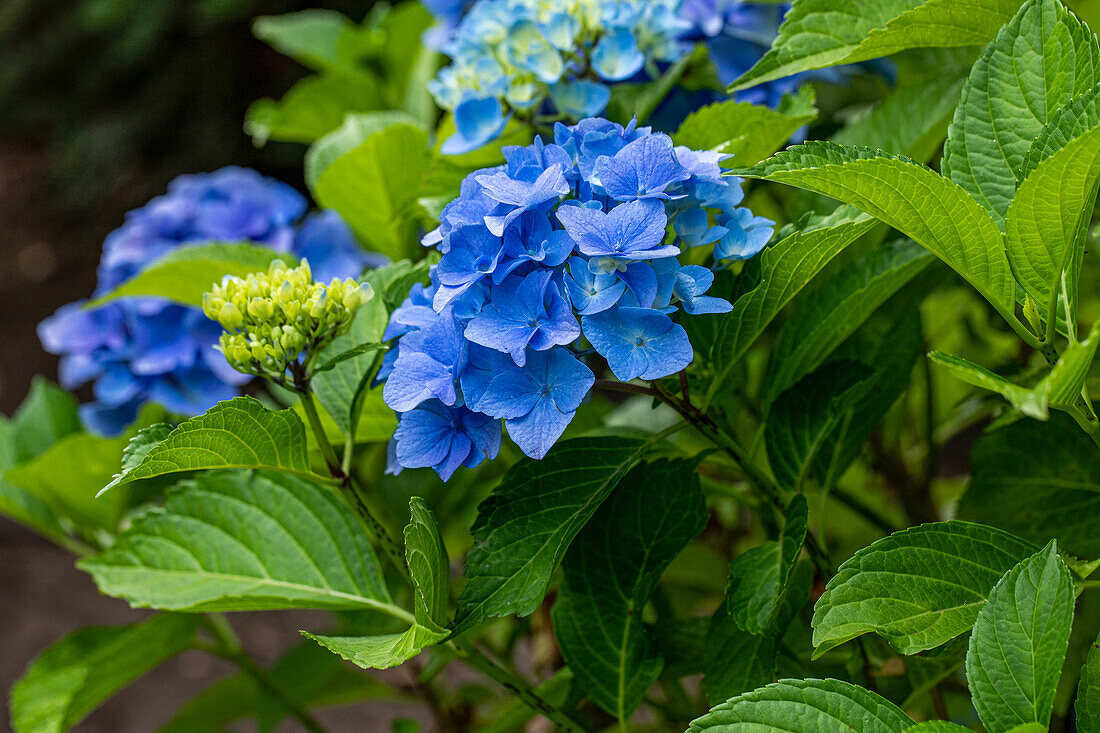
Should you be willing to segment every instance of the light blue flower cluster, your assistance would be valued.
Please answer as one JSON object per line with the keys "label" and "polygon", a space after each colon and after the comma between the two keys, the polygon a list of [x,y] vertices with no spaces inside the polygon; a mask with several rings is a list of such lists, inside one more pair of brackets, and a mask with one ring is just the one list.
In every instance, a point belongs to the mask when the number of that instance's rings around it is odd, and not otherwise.
{"label": "light blue flower cluster", "polygon": [[555,113],[575,120],[600,114],[611,99],[608,83],[658,76],[658,64],[675,61],[685,51],[678,38],[691,24],[676,14],[681,0],[478,0],[457,26],[442,49],[453,61],[428,86],[440,106],[453,112],[456,131],[442,146],[445,154],[458,154],[474,150],[498,136],[513,113],[531,116],[549,101]]}
{"label": "light blue flower cluster", "polygon": [[715,260],[744,259],[757,253],[769,241],[774,225],[739,206],[742,196],[740,179],[721,177],[720,154],[675,147],[668,136],[631,125],[624,127],[602,119],[586,119],[571,127],[556,125],[553,143],[503,148],[507,164],[474,172],[463,181],[460,196],[443,209],[440,227],[422,240],[442,253],[428,286],[417,285],[393,315],[384,338],[399,340],[387,354],[382,371],[384,401],[401,415],[391,448],[391,469],[432,466],[445,480],[460,466],[473,466],[499,451],[502,419],[513,441],[529,456],[541,459],[563,432],[596,379],[582,358],[593,352],[600,355],[618,380],[657,379],[679,372],[692,361],[693,352],[685,330],[671,318],[680,310],[693,314],[729,312],[731,303],[705,294],[713,281],[712,271],[699,265],[681,265],[677,258],[685,247],[713,244]]}
{"label": "light blue flower cluster", "polygon": [[[108,435],[117,434],[133,421],[142,404],[153,401],[180,415],[197,415],[220,400],[232,398],[249,377],[232,369],[214,348],[222,329],[199,310],[152,298],[128,298],[88,310],[81,301],[64,306],[38,326],[39,337],[48,351],[60,355],[59,381],[71,390],[92,380],[94,401],[80,406],[82,419],[89,429]],[[308,207],[306,199],[289,186],[250,170],[230,167],[207,174],[181,176],[171,183],[167,194],[128,214],[126,222],[105,239],[95,295],[105,294],[171,250],[191,243],[252,241],[308,260],[319,278],[358,276],[371,257],[360,249],[348,226],[333,211],[303,217]]]}

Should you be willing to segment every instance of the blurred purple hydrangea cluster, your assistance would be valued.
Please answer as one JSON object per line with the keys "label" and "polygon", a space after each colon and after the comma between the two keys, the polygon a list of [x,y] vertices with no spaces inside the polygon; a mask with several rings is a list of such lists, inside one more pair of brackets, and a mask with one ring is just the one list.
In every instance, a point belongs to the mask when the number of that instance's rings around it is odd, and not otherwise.
{"label": "blurred purple hydrangea cluster", "polygon": [[[214,349],[222,329],[199,310],[154,298],[123,298],[89,310],[83,301],[67,304],[39,325],[39,337],[47,350],[60,356],[59,381],[70,390],[92,381],[94,400],[80,407],[85,426],[100,434],[115,435],[132,423],[142,405],[151,401],[183,416],[201,413],[218,401],[233,397],[248,377],[230,367],[221,353]],[[361,250],[348,226],[333,211],[306,215],[307,201],[294,188],[248,169],[229,167],[210,173],[180,176],[169,185],[168,193],[129,213],[124,224],[106,238],[97,274],[96,296],[104,295],[170,251],[187,244],[246,241],[265,245],[298,258],[306,257],[320,280],[358,276],[372,256]]]}
{"label": "blurred purple hydrangea cluster", "polygon": [[714,275],[707,267],[679,263],[684,248],[712,244],[714,262],[749,258],[761,250],[773,234],[773,223],[739,206],[743,195],[740,179],[721,176],[720,154],[675,147],[668,136],[632,124],[625,127],[602,119],[586,119],[572,127],[556,124],[553,143],[504,148],[506,164],[474,172],[463,181],[460,196],[443,209],[440,226],[422,241],[442,253],[426,287],[418,284],[392,315],[385,339],[398,339],[382,367],[384,401],[401,415],[391,448],[391,469],[432,466],[445,480],[460,466],[471,467],[499,451],[502,419],[512,439],[526,455],[540,459],[559,438],[595,381],[584,359],[590,353],[600,354],[618,380],[658,379],[681,371],[694,355],[685,330],[671,317],[681,310],[693,314],[729,312],[730,302],[706,294]]}

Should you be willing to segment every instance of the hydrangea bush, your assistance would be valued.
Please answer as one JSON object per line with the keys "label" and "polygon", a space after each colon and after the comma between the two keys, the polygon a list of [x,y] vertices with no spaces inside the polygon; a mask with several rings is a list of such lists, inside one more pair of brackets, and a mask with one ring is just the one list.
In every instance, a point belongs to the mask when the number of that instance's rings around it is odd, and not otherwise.
{"label": "hydrangea bush", "polygon": [[[162,733],[226,730],[244,719],[318,732],[339,730],[323,707],[362,703],[349,719],[398,731],[738,731],[1070,733],[1100,730],[1100,580],[1100,426],[1091,397],[1100,329],[1096,255],[1100,177],[1100,40],[1059,0],[749,3],[720,0],[478,0],[376,9],[361,24],[324,10],[256,20],[256,35],[314,70],[281,100],[254,104],[247,125],[255,140],[309,142],[302,174],[319,212],[293,188],[237,168],[182,178],[107,237],[93,300],[64,306],[40,328],[66,389],[92,382],[88,403],[41,379],[13,417],[0,420],[0,511],[73,553],[102,593],[153,612],[140,623],[75,631],[31,661],[10,695],[15,733],[68,731],[141,674],[186,650],[217,656],[237,669],[157,724]],[[328,611],[291,618],[302,638],[280,637],[278,657],[240,642],[235,611]],[[853,85],[852,67],[887,55],[897,75]]]}

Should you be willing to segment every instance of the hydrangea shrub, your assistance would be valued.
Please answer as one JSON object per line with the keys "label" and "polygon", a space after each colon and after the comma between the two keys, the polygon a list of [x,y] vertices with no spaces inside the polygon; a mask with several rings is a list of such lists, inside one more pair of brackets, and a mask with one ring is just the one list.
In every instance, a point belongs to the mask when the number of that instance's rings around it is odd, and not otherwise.
{"label": "hydrangea shrub", "polygon": [[[339,728],[321,708],[349,703],[352,729],[378,724],[399,731],[736,731],[1080,733],[1099,730],[1100,425],[1092,398],[1100,337],[1097,242],[1100,237],[1100,39],[1060,0],[751,3],[734,0],[435,0],[374,9],[361,24],[326,10],[262,19],[256,34],[313,70],[285,98],[250,111],[253,136],[310,142],[302,176],[323,212],[291,188],[241,168],[182,178],[107,238],[93,301],[65,306],[40,329],[67,388],[92,382],[90,404],[40,379],[15,415],[0,420],[0,512],[72,552],[103,594],[152,611],[141,623],[77,630],[33,659],[9,697],[15,733],[66,732],[139,676],[184,651],[220,657],[235,668],[163,722],[161,732],[226,730],[247,720],[321,733]],[[238,639],[236,611],[301,611],[302,639],[280,638],[280,657]],[[886,61],[898,73],[854,84],[853,66]],[[362,248],[365,241],[399,258],[389,263]]]}

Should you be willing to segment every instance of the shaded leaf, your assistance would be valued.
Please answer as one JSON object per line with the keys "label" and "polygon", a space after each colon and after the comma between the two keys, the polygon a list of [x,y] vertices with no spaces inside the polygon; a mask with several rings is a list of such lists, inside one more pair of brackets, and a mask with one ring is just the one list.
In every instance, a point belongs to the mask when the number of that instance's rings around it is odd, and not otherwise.
{"label": "shaded leaf", "polygon": [[76,401],[72,395],[40,376],[36,376],[32,381],[29,393],[11,419],[12,432],[14,436],[14,443],[8,443],[5,452],[9,454],[8,461],[13,465],[24,462],[39,455],[63,437],[81,430]]}
{"label": "shaded leaf", "polygon": [[[932,74],[926,79],[907,86],[902,86],[891,92],[866,113],[849,122],[832,138],[833,142],[844,145],[864,146],[906,156],[920,162],[927,162],[938,151],[947,131],[948,125],[958,104],[965,77],[965,72],[953,73]],[[921,109],[921,114],[913,114],[914,109]]]}
{"label": "shaded leaf", "polygon": [[729,614],[724,602],[710,619],[704,649],[704,689],[711,703],[717,703],[776,680],[780,641],[789,626],[807,602],[813,581],[813,569],[807,562],[796,564],[782,597],[778,611],[771,625],[760,633],[747,632]]}
{"label": "shaded leaf", "polygon": [[759,256],[759,278],[752,288],[735,300],[732,313],[720,316],[706,316],[684,319],[697,352],[703,351],[718,373],[709,392],[716,392],[731,371],[779,312],[831,259],[875,225],[874,220],[847,207],[840,207],[830,216],[817,220],[766,249]]}
{"label": "shaded leaf", "polygon": [[1079,733],[1097,733],[1100,729],[1100,636],[1093,643],[1087,657],[1078,686],[1077,696],[1074,705],[1076,729]]}
{"label": "shaded leaf", "polygon": [[1044,730],[1050,721],[1057,686],[1069,639],[1073,615],[1074,591],[1069,571],[1058,557],[1054,541],[1040,552],[1024,560],[1006,573],[992,590],[974,625],[966,662],[966,673],[974,705],[983,724],[990,730],[1005,730],[1035,722]]}
{"label": "shaded leaf", "polygon": [[554,631],[563,655],[587,697],[621,721],[628,719],[660,672],[664,662],[642,624],[642,612],[668,563],[705,527],[707,514],[694,460],[661,460],[636,466],[625,477],[573,541],[563,561],[564,579],[552,612]]}
{"label": "shaded leaf", "polygon": [[765,402],[769,402],[817,368],[831,352],[863,323],[888,299],[932,263],[932,256],[910,241],[897,239],[852,262],[839,262],[818,286],[803,293],[779,333],[769,361],[768,375],[765,380]]}
{"label": "shaded leaf", "polygon": [[334,493],[313,483],[288,476],[219,470],[182,482],[168,492],[163,508],[151,509],[141,514],[107,551],[79,562],[79,567],[92,575],[102,593],[127,600],[132,606],[184,611],[224,611],[302,608],[341,609],[374,609],[393,613],[374,552],[354,514]]}
{"label": "shaded leaf", "polygon": [[129,491],[118,491],[116,495],[96,499],[97,492],[109,481],[123,456],[123,450],[127,443],[125,438],[104,438],[84,433],[66,435],[40,455],[4,473],[3,480],[22,489],[51,508],[56,515],[68,518],[84,533],[89,535],[98,530],[115,531],[120,517],[129,504]]}
{"label": "shaded leaf", "polygon": [[876,632],[901,654],[912,654],[939,646],[970,629],[995,582],[1010,568],[1034,551],[1034,546],[1002,530],[968,522],[950,521],[927,524],[897,532],[864,548],[842,564],[815,606],[813,621],[815,657],[865,633]]}
{"label": "shaded leaf", "polygon": [[186,615],[160,614],[142,623],[124,626],[87,628],[79,630],[50,646],[35,659],[11,691],[11,720],[15,733],[63,733],[77,724],[102,703],[153,668],[187,648],[194,642],[197,620]]}
{"label": "shaded leaf", "polygon": [[[268,669],[269,679],[289,700],[306,709],[334,706],[370,699],[401,699],[403,695],[384,683],[349,667],[340,659],[309,640],[291,648]],[[246,718],[258,718],[259,730],[265,733],[274,729],[287,714],[285,703],[273,697],[246,674],[239,674],[219,680],[184,704],[156,733],[195,733]]]}
{"label": "shaded leaf", "polygon": [[790,490],[801,490],[816,465],[821,463],[830,438],[839,428],[843,418],[868,392],[871,386],[872,371],[861,363],[848,360],[839,360],[830,362],[806,377],[781,395],[771,407],[765,428],[765,442],[770,464],[780,485]]}
{"label": "shaded leaf", "polygon": [[473,526],[474,544],[464,563],[469,581],[459,598],[452,632],[457,635],[493,617],[531,614],[541,603],[552,575],[570,543],[626,473],[641,459],[647,445],[637,440],[621,438],[580,438],[558,442],[542,460],[522,460],[510,468],[492,494],[479,507],[478,517]]}
{"label": "shaded leaf", "polygon": [[958,506],[958,518],[994,525],[1037,543],[1057,538],[1060,549],[1086,557],[1100,556],[1100,535],[1096,527],[1096,517],[1100,515],[1100,457],[1091,439],[1066,416],[1053,415],[1047,424],[1025,419],[982,436],[974,446],[970,456],[971,481]]}
{"label": "shaded leaf", "polygon": [[377,78],[364,73],[343,73],[329,72],[318,76],[309,76],[299,81],[279,100],[265,98],[253,102],[247,110],[244,126],[245,132],[252,137],[254,144],[262,146],[270,140],[310,144],[339,128],[348,114],[379,109],[385,106]]}
{"label": "shaded leaf", "polygon": [[758,634],[764,633],[774,626],[781,607],[781,602],[793,574],[807,532],[808,508],[805,497],[799,494],[792,498],[785,511],[785,524],[779,540],[766,542],[740,555],[731,563],[726,598],[726,608],[732,620],[746,630]]}

